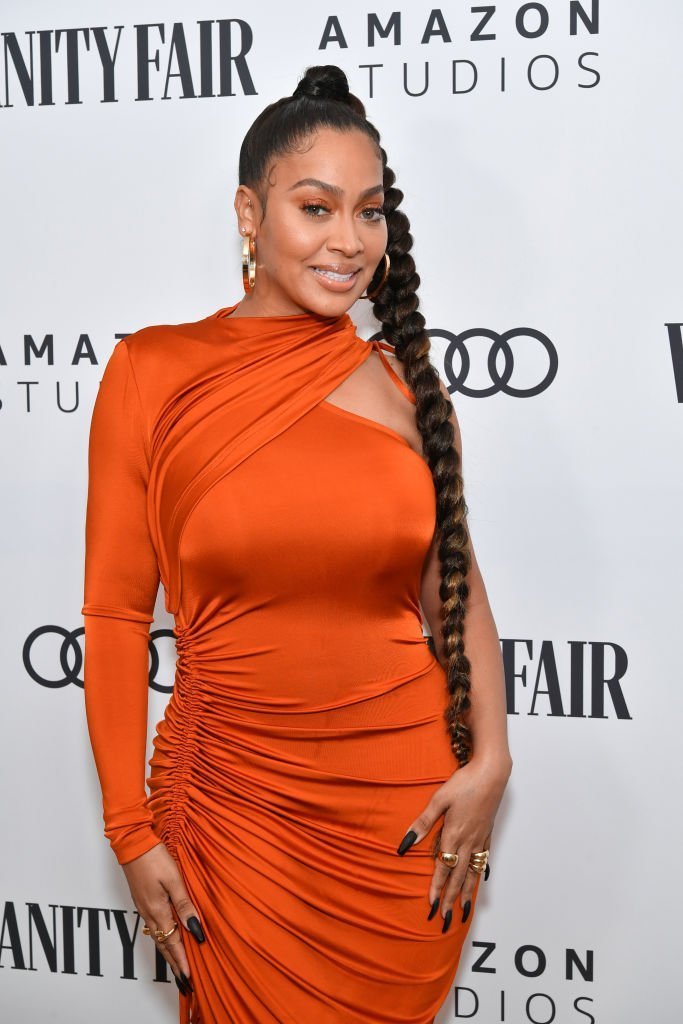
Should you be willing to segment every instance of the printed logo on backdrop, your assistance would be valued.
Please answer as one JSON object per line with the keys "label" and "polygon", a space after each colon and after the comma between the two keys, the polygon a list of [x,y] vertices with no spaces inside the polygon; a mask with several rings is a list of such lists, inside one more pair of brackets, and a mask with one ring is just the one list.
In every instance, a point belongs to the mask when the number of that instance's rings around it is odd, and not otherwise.
{"label": "printed logo on backdrop", "polygon": [[[406,96],[421,97],[433,92],[468,95],[480,87],[506,93],[509,84],[547,92],[566,80],[580,88],[595,88],[601,77],[590,61],[600,55],[589,49],[575,56],[578,74],[570,73],[551,52],[525,52],[541,41],[550,46],[561,37],[588,38],[599,35],[599,0],[549,0],[539,3],[462,5],[455,16],[451,6],[426,10],[407,4],[405,10],[379,14],[371,9],[339,15],[323,15],[308,28],[309,38],[298,38],[301,53],[320,52],[320,63],[341,63],[354,83],[351,88],[372,98],[381,91],[394,97],[400,87]],[[254,5],[243,4],[244,17],[104,26],[57,26],[34,31],[4,31],[0,62],[4,91],[0,98],[0,108],[115,103],[123,96],[130,101],[225,98],[258,94],[254,68],[259,62],[258,41],[279,30],[271,10],[254,15]],[[491,49],[491,43],[513,34],[526,51],[512,56]],[[393,60],[407,43],[421,52],[419,61]],[[367,63],[367,49],[377,53],[378,60]],[[291,19],[289,8],[283,8],[283,18]]]}
{"label": "printed logo on backdrop", "polygon": [[[456,334],[441,329],[427,329],[430,339],[445,339],[446,347],[442,354],[445,376],[450,394],[457,392],[467,397],[484,398],[500,393],[513,397],[534,397],[546,390],[556,377],[559,362],[556,348],[546,335],[532,328],[514,328],[500,334],[485,328],[472,328]],[[476,356],[483,365],[477,375],[478,384],[468,383]]]}
{"label": "printed logo on backdrop", "polygon": [[[478,43],[487,47],[482,84],[506,93],[508,86],[508,58],[499,52],[490,55],[491,43],[512,32],[524,41],[553,40],[567,32],[570,37],[599,35],[599,1],[557,0],[552,3],[522,3],[514,5],[481,4],[457,11],[457,22],[451,7],[433,8],[428,12],[412,8],[382,16],[372,11],[327,17],[319,47],[325,54],[325,62],[347,64],[346,53],[355,46],[360,50],[377,48],[385,62],[357,64],[357,69],[366,75],[367,96],[372,99],[382,90],[394,97],[400,84],[405,95],[418,98],[434,92],[464,95],[474,92],[479,86],[480,67],[473,59],[459,56],[460,48],[478,54]],[[519,61],[513,67],[513,82],[542,92],[555,88],[564,77],[559,58],[544,52],[533,55],[520,71]],[[402,63],[400,83],[390,55],[407,42],[418,46],[428,59]],[[600,55],[591,49],[577,55],[577,65],[584,74],[578,88],[593,88],[600,83],[600,73],[585,60]]]}
{"label": "printed logo on backdrop", "polygon": [[683,403],[683,323],[666,323],[670,347],[675,389],[676,397],[678,403]]}
{"label": "printed logo on backdrop", "polygon": [[[36,902],[4,900],[1,927],[3,960],[2,967],[15,970],[64,975],[83,975],[90,979],[140,981],[140,956],[146,968],[144,976],[156,982],[173,984],[173,974],[166,960],[142,933],[143,920],[138,911],[98,906],[61,904],[57,901],[44,906]],[[14,1020],[35,1020],[39,1017],[13,1015]],[[40,1014],[40,1019],[55,1018],[53,1013]],[[142,944],[136,949],[138,938]]]}
{"label": "printed logo on backdrop", "polygon": [[[599,1020],[592,995],[577,991],[595,983],[594,950],[568,947],[558,953],[558,960],[551,958],[539,945],[525,944],[513,950],[511,956],[501,956],[501,949],[496,942],[472,941],[470,945],[475,954],[470,970],[473,975],[504,976],[509,990],[514,979],[514,993],[491,982],[490,986],[481,985],[477,988],[459,984],[454,988],[451,1003],[454,1021],[466,1021],[478,1024],[496,1024],[509,1021],[515,1024],[569,1024],[570,1020],[582,1024],[596,1024]],[[533,989],[522,988],[519,983],[532,982]],[[567,988],[568,992],[560,991],[560,985]]]}
{"label": "printed logo on backdrop", "polygon": [[[532,640],[503,639],[501,643],[506,684],[508,715],[605,719],[631,719],[622,686],[629,660],[623,648],[614,643],[589,641],[568,641],[568,651],[559,658],[552,641],[542,641],[537,649]],[[73,684],[83,689],[83,627],[71,630],[51,624],[38,627],[27,636],[22,652],[23,664],[29,677],[44,688],[57,689]],[[160,676],[173,677],[166,669],[169,652],[172,665],[176,656],[167,639],[176,640],[173,630],[166,628],[150,630],[149,652],[150,656],[149,687],[160,693],[172,693],[173,686],[160,681]],[[162,655],[165,669],[161,673]]]}
{"label": "printed logo on backdrop", "polygon": [[[84,627],[69,630],[57,625],[44,625],[33,630],[26,639],[22,652],[23,663],[28,676],[41,686],[51,689],[59,689],[72,684],[84,689],[84,682],[82,676]],[[149,687],[159,693],[170,694],[174,686],[159,681],[161,662],[160,654],[164,654],[164,665],[167,665],[167,644],[163,644],[163,652],[156,644],[160,638],[175,638],[173,631],[165,627],[150,631],[149,652],[150,656]]]}
{"label": "printed logo on backdrop", "polygon": [[628,659],[625,649],[614,642],[569,640],[563,648],[546,639],[536,646],[530,639],[501,639],[501,646],[506,687],[508,715],[602,719],[631,720],[622,685],[628,668]]}

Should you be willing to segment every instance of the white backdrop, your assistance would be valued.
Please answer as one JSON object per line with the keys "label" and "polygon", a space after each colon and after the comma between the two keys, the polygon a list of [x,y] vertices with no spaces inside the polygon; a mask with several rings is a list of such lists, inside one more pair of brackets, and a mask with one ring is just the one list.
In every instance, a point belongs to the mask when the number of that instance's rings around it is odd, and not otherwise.
{"label": "white backdrop", "polygon": [[[1,7],[0,98],[2,233],[0,380],[2,459],[2,837],[0,855],[4,920],[0,950],[0,1014],[16,1023],[176,1019],[177,988],[139,929],[124,877],[102,834],[100,797],[85,724],[82,684],[82,574],[88,425],[102,369],[118,337],[148,324],[198,319],[243,294],[233,201],[239,144],[252,119],[270,101],[292,91],[308,63],[339,63],[379,129],[412,223],[424,314],[461,422],[471,527],[505,655],[514,771],[493,834],[490,879],[483,885],[455,983],[437,1023],[674,1024],[683,1008],[673,951],[680,948],[680,671],[683,369],[681,240],[681,5],[679,0],[546,0],[546,4],[405,4],[394,13],[394,32],[368,36],[373,17],[386,26],[395,8],[390,4],[265,3],[5,0]],[[150,738],[168,697],[174,649],[161,596],[156,624],[161,663],[150,703]],[[220,84],[220,19],[224,45],[245,57]],[[113,73],[104,73],[102,56],[117,51]],[[185,40],[189,74],[177,75]],[[489,366],[492,344],[504,343]]]}

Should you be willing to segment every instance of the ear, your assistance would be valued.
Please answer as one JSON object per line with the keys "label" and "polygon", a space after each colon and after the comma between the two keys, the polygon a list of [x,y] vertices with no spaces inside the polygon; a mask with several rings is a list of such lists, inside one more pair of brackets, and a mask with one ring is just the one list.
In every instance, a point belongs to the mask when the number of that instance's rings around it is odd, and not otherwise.
{"label": "ear", "polygon": [[237,189],[234,202],[234,206],[237,216],[239,234],[244,237],[251,233],[255,238],[256,220],[256,206],[257,200],[252,190],[240,185]]}

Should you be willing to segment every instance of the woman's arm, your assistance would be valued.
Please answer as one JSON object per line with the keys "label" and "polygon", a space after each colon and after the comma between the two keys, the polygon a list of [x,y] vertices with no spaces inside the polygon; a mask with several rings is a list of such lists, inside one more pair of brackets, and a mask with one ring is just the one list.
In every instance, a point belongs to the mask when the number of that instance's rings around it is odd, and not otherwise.
{"label": "woman's arm", "polygon": [[[485,761],[506,771],[512,764],[507,733],[506,691],[502,656],[496,627],[483,579],[471,544],[472,565],[467,580],[470,590],[464,622],[465,652],[471,664],[471,707],[467,714],[473,742],[472,756],[480,763]],[[435,537],[425,562],[422,578],[420,602],[425,619],[431,631],[438,660],[445,667],[444,643],[441,633],[441,601],[439,595],[441,573]],[[455,434],[455,447],[461,459],[460,471],[462,475],[462,441],[459,425],[450,395],[441,381],[442,390],[452,406],[451,418]]]}
{"label": "woman's arm", "polygon": [[146,514],[149,455],[141,404],[125,338],[117,343],[104,370],[92,415],[88,454],[88,491],[85,532],[84,615],[85,631],[84,695],[88,730],[102,792],[104,832],[119,863],[128,863],[162,841],[154,834],[145,785],[150,627],[159,583],[158,561],[149,536]]}

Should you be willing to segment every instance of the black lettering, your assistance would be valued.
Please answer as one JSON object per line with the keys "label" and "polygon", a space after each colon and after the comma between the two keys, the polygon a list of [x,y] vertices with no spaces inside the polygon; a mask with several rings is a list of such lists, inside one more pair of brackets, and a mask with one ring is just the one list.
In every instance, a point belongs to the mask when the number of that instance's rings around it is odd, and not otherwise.
{"label": "black lettering", "polygon": [[394,45],[401,45],[401,16],[400,12],[393,12],[390,17],[385,27],[382,26],[377,15],[373,13],[368,14],[368,41],[367,45],[371,47],[375,45],[375,33],[385,40],[392,31],[394,35]]}
{"label": "black lettering", "polygon": [[430,14],[427,24],[420,42],[424,44],[428,43],[433,36],[440,36],[444,42],[451,42],[452,40],[440,9],[433,9]]}
{"label": "black lettering", "polygon": [[[620,683],[628,668],[628,658],[623,648],[614,643],[591,643],[591,679],[592,695],[591,718],[608,718],[604,711],[604,690],[608,690],[618,719],[631,719]],[[608,646],[614,651],[614,675],[608,679],[605,675],[605,651]]]}
{"label": "black lettering", "polygon": [[590,17],[586,12],[582,3],[577,0],[570,0],[570,35],[577,35],[577,22],[579,18],[590,34],[597,34],[599,31],[599,0],[592,0],[592,12]]}
{"label": "black lettering", "polygon": [[[560,717],[564,716],[563,706],[556,661],[551,641],[544,641],[541,646],[541,652],[532,701],[530,717],[538,713],[534,711],[537,695],[543,694],[548,696],[551,710],[546,714]],[[549,685],[545,690],[540,688],[540,681],[542,674]]]}
{"label": "black lettering", "polygon": [[[241,19],[218,20],[219,31],[220,79],[219,96],[230,96],[235,95],[232,89],[232,65],[234,64],[244,95],[256,95],[257,91],[251,76],[246,59],[246,55],[251,49],[253,45],[253,33],[249,24]],[[239,52],[233,52],[232,34],[233,26],[238,26],[240,31],[241,45]]]}
{"label": "black lettering", "polygon": [[492,18],[495,11],[495,6],[489,6],[487,7],[480,7],[472,8],[472,13],[483,13],[483,17],[475,28],[470,37],[470,41],[485,41],[497,39],[495,33],[483,34],[482,30]]}
{"label": "black lettering", "polygon": [[496,969],[492,966],[486,967],[483,966],[487,959],[491,957],[495,949],[495,943],[480,941],[473,941],[471,945],[473,949],[478,948],[483,949],[480,957],[475,960],[471,967],[472,973],[496,973]]}
{"label": "black lettering", "polygon": [[[524,38],[537,38],[546,33],[549,23],[549,17],[548,12],[544,5],[537,3],[527,3],[518,9],[515,19],[515,24],[518,34]],[[534,11],[538,13],[539,17],[538,27],[534,30],[528,29],[526,25],[526,16],[529,11]]]}
{"label": "black lettering", "polygon": [[348,48],[348,44],[346,40],[338,18],[335,16],[329,16],[324,27],[322,37],[318,48],[322,50],[327,48],[330,43],[336,43],[341,48]]}
{"label": "black lettering", "polygon": [[54,365],[54,346],[52,334],[46,334],[42,343],[38,347],[32,335],[24,334],[24,365],[31,365],[32,361],[32,353],[38,358],[42,358],[47,349],[47,362],[50,366]]}

